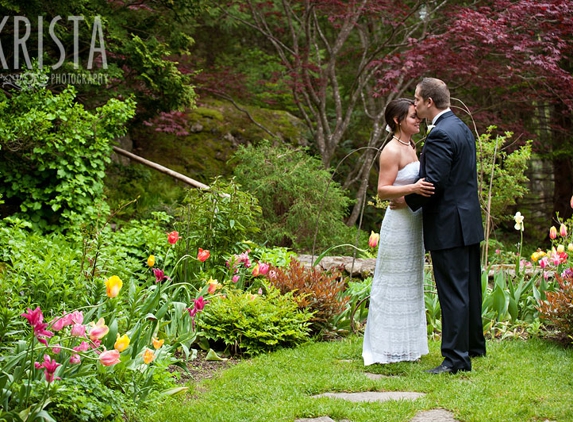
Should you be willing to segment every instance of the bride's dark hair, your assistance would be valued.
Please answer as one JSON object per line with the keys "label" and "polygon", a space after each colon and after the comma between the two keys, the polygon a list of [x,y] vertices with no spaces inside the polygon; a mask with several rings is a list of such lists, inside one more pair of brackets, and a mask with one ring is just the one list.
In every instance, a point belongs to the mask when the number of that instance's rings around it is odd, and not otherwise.
{"label": "bride's dark hair", "polygon": [[397,124],[394,120],[395,117],[398,121],[398,124],[404,120],[407,116],[409,111],[410,106],[414,104],[413,100],[406,98],[399,98],[391,101],[386,107],[384,116],[387,124],[391,128],[392,133],[395,133],[397,128]]}

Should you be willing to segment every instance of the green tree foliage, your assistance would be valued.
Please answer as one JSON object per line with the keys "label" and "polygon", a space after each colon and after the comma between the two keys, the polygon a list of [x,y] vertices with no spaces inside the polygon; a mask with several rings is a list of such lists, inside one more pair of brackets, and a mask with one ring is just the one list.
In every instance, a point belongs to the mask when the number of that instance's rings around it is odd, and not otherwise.
{"label": "green tree foliage", "polygon": [[[208,8],[208,1],[183,0],[175,2],[167,0],[131,1],[106,1],[82,0],[71,2],[56,2],[44,0],[26,2],[0,1],[0,11],[6,19],[0,38],[3,57],[6,61],[2,74],[8,78],[25,72],[30,66],[27,59],[42,61],[43,65],[53,67],[47,86],[54,91],[60,91],[69,83],[77,87],[79,101],[100,106],[112,96],[122,95],[126,97],[135,95],[138,105],[138,113],[142,119],[150,118],[161,112],[194,106],[195,94],[187,73],[181,71],[179,60],[188,54],[193,41],[186,31],[195,14]],[[88,74],[105,76],[94,84],[81,79],[71,79],[69,75],[83,75]],[[25,30],[29,31],[25,43],[18,44],[13,40],[25,38]],[[16,25],[16,16],[25,20]],[[96,22],[101,22],[101,28],[97,30]],[[38,47],[42,38],[42,49]],[[62,53],[65,59],[61,64]]]}
{"label": "green tree foliage", "polygon": [[31,221],[37,226],[45,230],[64,229],[76,224],[107,216],[107,207],[103,201],[103,184],[106,166],[109,162],[114,140],[126,133],[125,124],[135,113],[135,102],[131,99],[123,101],[112,99],[91,113],[75,101],[76,90],[70,86],[57,95],[44,88],[26,87],[20,91],[14,91],[10,97],[0,92],[0,178],[4,181],[0,186],[0,194],[5,198],[6,204],[2,214],[13,213]]}
{"label": "green tree foliage", "polygon": [[319,159],[313,158],[301,150],[295,150],[265,142],[258,146],[240,147],[233,159],[237,162],[235,170],[236,179],[239,184],[257,198],[262,210],[261,232],[258,240],[274,246],[284,246],[292,248],[297,252],[310,251],[314,248],[323,249],[350,238],[350,232],[343,222],[350,201],[336,182],[332,181],[330,172],[323,168]]}
{"label": "green tree foliage", "polygon": [[484,220],[488,228],[488,233],[496,225],[513,217],[507,215],[508,208],[516,204],[517,200],[525,195],[528,190],[525,184],[528,180],[525,173],[531,154],[531,141],[512,151],[508,152],[508,142],[513,136],[512,132],[507,132],[502,135],[494,135],[495,126],[490,126],[487,131],[480,136],[477,147],[477,155],[480,201],[485,214]]}

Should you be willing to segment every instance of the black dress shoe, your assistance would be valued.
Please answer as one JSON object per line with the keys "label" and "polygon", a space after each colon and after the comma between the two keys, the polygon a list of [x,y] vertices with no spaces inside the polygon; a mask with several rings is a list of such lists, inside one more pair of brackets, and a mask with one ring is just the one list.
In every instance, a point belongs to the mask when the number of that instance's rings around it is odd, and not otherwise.
{"label": "black dress shoe", "polygon": [[455,374],[459,371],[467,371],[467,369],[461,369],[455,368],[448,366],[442,364],[432,369],[424,371],[431,374],[435,374],[448,373]]}

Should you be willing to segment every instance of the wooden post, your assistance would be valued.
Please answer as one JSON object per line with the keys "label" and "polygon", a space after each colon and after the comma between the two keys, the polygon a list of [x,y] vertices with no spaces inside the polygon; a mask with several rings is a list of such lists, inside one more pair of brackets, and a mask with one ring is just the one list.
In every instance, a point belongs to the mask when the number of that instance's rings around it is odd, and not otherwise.
{"label": "wooden post", "polygon": [[168,175],[189,185],[202,189],[209,189],[209,186],[195,180],[161,165],[145,159],[127,151],[113,145],[113,150],[117,153],[154,169]]}

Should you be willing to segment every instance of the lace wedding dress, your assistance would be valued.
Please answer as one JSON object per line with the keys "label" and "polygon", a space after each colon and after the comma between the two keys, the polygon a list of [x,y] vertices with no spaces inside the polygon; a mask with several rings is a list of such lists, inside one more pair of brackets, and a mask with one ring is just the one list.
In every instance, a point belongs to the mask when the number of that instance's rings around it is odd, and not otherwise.
{"label": "lace wedding dress", "polygon": [[[414,213],[408,207],[395,210],[387,208],[381,227],[379,247],[371,291],[368,317],[365,330],[363,346],[363,357],[365,366],[377,363],[390,363],[404,361],[413,361],[428,353],[428,347],[423,285],[424,252],[421,209]],[[419,161],[408,164],[398,172],[394,185],[404,185],[413,183],[418,179]]]}

